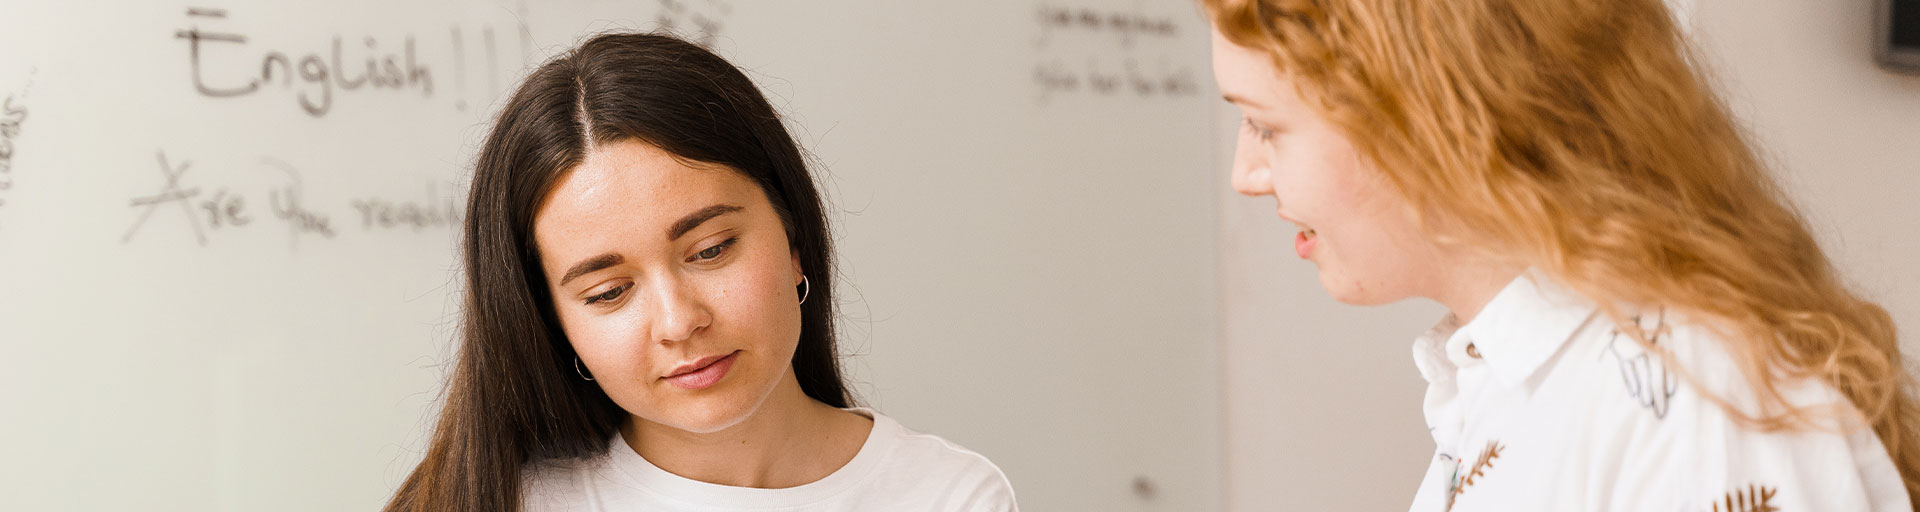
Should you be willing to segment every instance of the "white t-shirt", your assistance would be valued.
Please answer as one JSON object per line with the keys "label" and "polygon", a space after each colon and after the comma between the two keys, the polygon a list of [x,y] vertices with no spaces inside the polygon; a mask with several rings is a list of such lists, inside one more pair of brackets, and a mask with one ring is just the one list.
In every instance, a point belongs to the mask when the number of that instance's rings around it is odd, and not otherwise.
{"label": "white t-shirt", "polygon": [[[1429,384],[1424,411],[1438,449],[1411,508],[1415,512],[1534,511],[1686,512],[1743,510],[1884,512],[1912,510],[1900,475],[1874,432],[1863,425],[1839,426],[1834,431],[1762,432],[1740,427],[1732,416],[1596,310],[1591,302],[1532,271],[1502,289],[1472,322],[1460,327],[1451,315],[1415,343],[1413,356]],[[1651,311],[1637,316],[1641,328],[1709,391],[1751,412],[1759,402],[1720,335],[1671,311]],[[1835,404],[1852,410],[1844,396],[1822,381],[1779,382],[1784,397],[1795,406]]]}
{"label": "white t-shirt", "polygon": [[770,489],[727,486],[693,480],[669,473],[641,457],[618,434],[611,437],[607,454],[584,461],[542,463],[529,468],[523,481],[523,512],[726,511],[887,511],[1017,512],[1013,491],[1004,474],[985,457],[933,435],[913,432],[886,416],[865,408],[849,408],[851,412],[870,417],[874,423],[869,436],[857,454],[846,465],[818,481],[790,488]]}

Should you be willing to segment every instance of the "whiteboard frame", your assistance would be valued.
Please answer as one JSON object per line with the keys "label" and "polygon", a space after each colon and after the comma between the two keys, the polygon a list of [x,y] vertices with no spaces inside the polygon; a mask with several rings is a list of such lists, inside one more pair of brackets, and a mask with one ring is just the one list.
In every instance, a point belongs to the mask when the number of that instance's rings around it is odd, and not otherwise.
{"label": "whiteboard frame", "polygon": [[1920,75],[1920,47],[1896,47],[1893,43],[1893,8],[1895,0],[1877,0],[1875,8],[1874,24],[1875,52],[1876,60],[1882,68],[1892,72],[1914,75]]}

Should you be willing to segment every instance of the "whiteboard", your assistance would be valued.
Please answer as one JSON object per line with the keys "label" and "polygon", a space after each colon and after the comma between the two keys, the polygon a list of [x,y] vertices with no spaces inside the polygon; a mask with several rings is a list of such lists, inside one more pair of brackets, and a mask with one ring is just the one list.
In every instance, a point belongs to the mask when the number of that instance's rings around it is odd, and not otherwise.
{"label": "whiteboard", "polygon": [[817,166],[840,246],[843,347],[857,398],[916,429],[938,434],[989,456],[1008,473],[1025,510],[1218,510],[1221,471],[1216,197],[1220,181],[1205,23],[1191,2],[862,2],[397,0],[332,2],[9,0],[0,10],[0,340],[0,510],[365,510],[379,507],[421,455],[458,326],[457,230],[470,163],[493,115],[522,72],[598,30],[670,28],[706,43],[748,71],[781,111]]}

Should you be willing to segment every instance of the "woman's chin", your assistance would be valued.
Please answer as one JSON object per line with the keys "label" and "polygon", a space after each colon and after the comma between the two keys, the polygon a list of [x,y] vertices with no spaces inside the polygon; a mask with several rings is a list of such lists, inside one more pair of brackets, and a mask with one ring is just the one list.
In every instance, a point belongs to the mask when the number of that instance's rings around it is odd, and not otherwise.
{"label": "woman's chin", "polygon": [[1344,304],[1356,306],[1371,306],[1388,304],[1404,298],[1385,293],[1374,287],[1367,286],[1364,280],[1351,277],[1337,270],[1321,266],[1319,270],[1319,277],[1324,290],[1335,300]]}
{"label": "woman's chin", "polygon": [[669,413],[660,415],[647,415],[640,418],[650,422],[695,434],[709,434],[722,431],[740,424],[753,415],[757,404],[749,403],[736,397],[716,396],[702,396],[680,401],[664,408]]}

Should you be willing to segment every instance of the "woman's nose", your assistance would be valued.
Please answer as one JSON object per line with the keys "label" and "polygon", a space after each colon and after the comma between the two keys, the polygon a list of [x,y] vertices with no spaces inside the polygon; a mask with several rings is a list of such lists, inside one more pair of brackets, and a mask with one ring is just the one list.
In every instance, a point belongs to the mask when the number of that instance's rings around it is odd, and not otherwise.
{"label": "woman's nose", "polygon": [[1237,144],[1231,171],[1231,184],[1238,193],[1249,196],[1265,196],[1274,194],[1271,178],[1270,163],[1264,145],[1257,141],[1247,140],[1250,136],[1243,134]]}
{"label": "woman's nose", "polygon": [[650,325],[651,339],[664,343],[683,342],[690,339],[694,334],[711,324],[712,318],[711,312],[700,298],[683,280],[661,280],[655,290]]}

